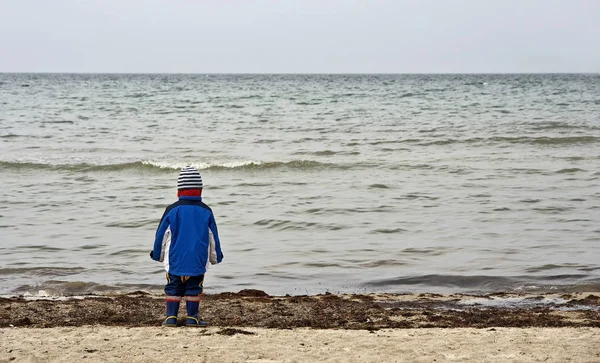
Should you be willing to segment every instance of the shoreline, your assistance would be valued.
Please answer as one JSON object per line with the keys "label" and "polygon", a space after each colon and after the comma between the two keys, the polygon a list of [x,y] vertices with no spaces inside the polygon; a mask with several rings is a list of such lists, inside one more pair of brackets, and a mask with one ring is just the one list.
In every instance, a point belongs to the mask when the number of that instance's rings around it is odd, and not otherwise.
{"label": "shoreline", "polygon": [[[364,330],[427,328],[552,327],[589,327],[600,328],[600,293],[540,294],[497,293],[484,295],[396,294],[332,294],[287,296],[271,296],[260,290],[242,290],[238,292],[202,295],[200,314],[213,327],[233,327],[290,329],[301,328]],[[18,327],[45,328],[95,325],[133,327],[157,327],[164,317],[164,296],[141,291],[126,294],[51,298],[35,297],[0,298],[0,328]],[[181,303],[178,320],[182,323],[185,317],[185,303]]]}
{"label": "shoreline", "polygon": [[[127,361],[131,363],[176,361],[269,363],[282,362],[488,362],[600,362],[600,293],[554,294],[534,295],[503,293],[485,295],[391,294],[330,294],[307,296],[270,296],[259,290],[243,290],[236,293],[204,295],[201,305],[202,316],[212,324],[207,328],[160,328],[164,312],[164,296],[139,291],[129,294],[47,298],[0,298],[0,362],[90,362]],[[178,317],[182,323],[186,309],[183,303]]]}

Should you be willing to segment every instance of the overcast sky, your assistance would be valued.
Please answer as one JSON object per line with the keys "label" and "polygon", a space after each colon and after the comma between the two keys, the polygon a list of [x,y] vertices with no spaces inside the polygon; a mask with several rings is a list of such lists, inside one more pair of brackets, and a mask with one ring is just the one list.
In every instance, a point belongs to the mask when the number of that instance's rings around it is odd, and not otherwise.
{"label": "overcast sky", "polygon": [[0,0],[0,72],[70,72],[201,73],[471,73],[494,72],[600,72],[600,0]]}

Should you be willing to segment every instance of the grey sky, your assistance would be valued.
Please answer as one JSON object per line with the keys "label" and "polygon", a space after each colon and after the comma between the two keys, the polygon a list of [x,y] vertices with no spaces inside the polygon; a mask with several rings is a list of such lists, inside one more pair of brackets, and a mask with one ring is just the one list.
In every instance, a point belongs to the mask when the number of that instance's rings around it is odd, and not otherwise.
{"label": "grey sky", "polygon": [[108,72],[245,73],[405,73],[520,72],[600,72],[600,0],[203,0],[0,0],[0,72]]}

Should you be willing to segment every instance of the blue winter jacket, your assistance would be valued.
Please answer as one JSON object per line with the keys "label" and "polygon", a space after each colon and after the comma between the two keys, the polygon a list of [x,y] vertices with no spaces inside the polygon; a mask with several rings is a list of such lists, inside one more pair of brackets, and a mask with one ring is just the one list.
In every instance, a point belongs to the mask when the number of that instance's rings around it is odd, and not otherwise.
{"label": "blue winter jacket", "polygon": [[179,276],[197,276],[205,274],[209,264],[216,264],[221,262],[223,258],[217,227],[212,211],[207,205],[203,203],[201,197],[191,197],[183,196],[176,202],[166,208],[156,233],[152,255],[153,260],[164,262],[165,269],[168,273]]}

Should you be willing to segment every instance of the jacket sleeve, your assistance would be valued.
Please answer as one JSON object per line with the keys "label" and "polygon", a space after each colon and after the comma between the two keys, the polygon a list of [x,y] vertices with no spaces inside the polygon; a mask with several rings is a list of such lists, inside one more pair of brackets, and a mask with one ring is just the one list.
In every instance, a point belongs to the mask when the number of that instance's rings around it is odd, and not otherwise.
{"label": "jacket sleeve", "polygon": [[214,265],[222,262],[224,256],[222,252],[216,222],[212,214],[209,221],[209,244],[210,248],[209,259],[210,263]]}
{"label": "jacket sleeve", "polygon": [[152,259],[156,261],[163,261],[164,257],[164,252],[165,241],[170,238],[170,226],[169,215],[165,213],[162,218],[156,233],[153,251],[152,255]]}

